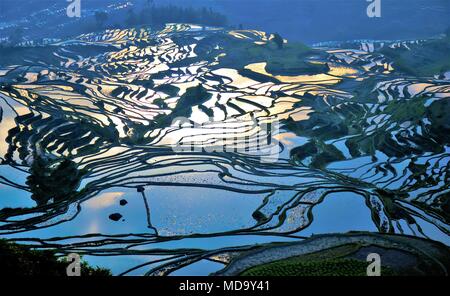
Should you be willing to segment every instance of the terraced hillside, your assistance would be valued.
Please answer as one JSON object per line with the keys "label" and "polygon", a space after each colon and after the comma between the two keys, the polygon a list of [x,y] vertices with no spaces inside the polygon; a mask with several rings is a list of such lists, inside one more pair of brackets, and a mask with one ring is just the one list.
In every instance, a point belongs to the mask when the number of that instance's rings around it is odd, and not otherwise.
{"label": "terraced hillside", "polygon": [[[88,262],[111,268],[114,274],[207,274],[221,269],[229,261],[226,257],[251,248],[256,244],[300,240],[314,233],[343,232],[354,230],[404,234],[450,243],[450,136],[449,73],[444,71],[425,77],[418,77],[397,69],[395,60],[383,53],[398,50],[410,50],[411,42],[326,44],[313,48],[283,40],[280,35],[248,30],[226,31],[222,29],[181,24],[170,24],[162,31],[139,28],[88,34],[48,45],[0,49],[0,236],[40,249],[52,248],[61,253],[80,252]],[[427,40],[412,43],[426,48]]]}

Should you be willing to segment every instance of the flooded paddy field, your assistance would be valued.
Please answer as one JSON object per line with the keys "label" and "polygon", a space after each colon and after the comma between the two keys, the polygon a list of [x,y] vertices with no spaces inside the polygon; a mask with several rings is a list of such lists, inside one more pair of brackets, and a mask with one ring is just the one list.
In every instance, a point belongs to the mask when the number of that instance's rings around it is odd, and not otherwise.
{"label": "flooded paddy field", "polygon": [[[311,48],[284,40],[277,48],[276,35],[252,30],[232,30],[183,24],[169,24],[164,29],[155,31],[148,28],[106,30],[48,44],[21,48],[0,56],[0,237],[40,249],[56,249],[60,254],[79,253],[91,264],[109,268],[116,275],[205,275],[222,270],[235,255],[264,243],[297,242],[316,234],[362,231],[401,234],[431,239],[450,246],[450,77],[448,72],[419,76],[399,68],[391,53],[426,46],[426,41],[322,43]],[[254,137],[264,133],[267,144],[262,150]]]}

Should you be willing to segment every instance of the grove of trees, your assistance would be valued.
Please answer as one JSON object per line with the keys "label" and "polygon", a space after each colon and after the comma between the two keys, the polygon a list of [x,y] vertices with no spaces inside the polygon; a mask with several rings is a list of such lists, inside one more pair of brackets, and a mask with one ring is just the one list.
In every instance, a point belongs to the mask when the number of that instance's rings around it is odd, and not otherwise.
{"label": "grove of trees", "polygon": [[[191,23],[206,26],[224,26],[227,24],[227,20],[226,16],[214,11],[210,8],[198,8],[174,6],[175,5],[158,6],[154,5],[150,0],[147,5],[142,9],[138,11],[131,9],[128,10],[123,17],[122,21],[119,19],[111,17],[105,12],[96,12],[94,16],[96,29],[103,29],[107,21],[113,19],[116,21],[113,27],[131,27],[141,25],[147,25],[155,27],[160,27],[167,23]],[[120,25],[121,23],[125,25]]]}
{"label": "grove of trees", "polygon": [[161,26],[167,23],[191,23],[209,26],[225,26],[227,23],[227,18],[223,15],[214,11],[210,8],[202,8],[182,7],[170,5],[164,6],[147,5],[146,7],[139,12],[136,12],[130,8],[126,17],[125,22],[127,26],[140,25],[145,25]]}

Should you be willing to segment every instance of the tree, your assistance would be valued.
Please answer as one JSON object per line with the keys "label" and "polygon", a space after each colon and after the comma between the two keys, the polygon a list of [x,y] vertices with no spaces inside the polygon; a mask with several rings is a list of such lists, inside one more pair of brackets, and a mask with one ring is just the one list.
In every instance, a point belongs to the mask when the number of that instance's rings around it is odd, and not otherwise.
{"label": "tree", "polygon": [[[39,277],[43,276],[62,277],[67,276],[67,267],[70,262],[65,258],[61,260],[58,257],[56,251],[52,250],[34,250],[29,247],[0,239],[0,257],[2,261],[2,267],[0,270],[0,275],[3,279],[4,276],[15,276],[19,277],[24,276],[35,276]],[[111,276],[111,271],[107,269],[96,267],[91,267],[86,261],[80,261],[81,276]]]}
{"label": "tree", "polygon": [[30,170],[30,174],[27,178],[26,184],[28,185],[32,193],[31,198],[39,205],[46,205],[52,198],[55,202],[61,200],[68,199],[75,194],[80,181],[85,173],[83,170],[78,170],[77,165],[72,161],[68,159],[63,159],[56,162],[34,155],[34,159]]}
{"label": "tree", "polygon": [[145,24],[149,24],[153,26],[160,26],[169,23],[191,23],[206,26],[225,26],[227,23],[227,18],[223,15],[214,11],[210,8],[179,7],[171,5],[161,6],[157,6],[152,2],[148,2],[148,5],[145,5],[143,9],[136,13],[131,8],[128,12],[125,22],[128,27],[132,27],[136,25]]}
{"label": "tree", "polygon": [[284,44],[284,40],[278,33],[274,33],[272,38],[273,42],[277,45],[278,49],[282,49]]}
{"label": "tree", "polygon": [[101,28],[103,27],[105,22],[106,22],[108,18],[108,14],[105,12],[99,12],[99,11],[95,13],[95,17],[96,23],[99,28]]}

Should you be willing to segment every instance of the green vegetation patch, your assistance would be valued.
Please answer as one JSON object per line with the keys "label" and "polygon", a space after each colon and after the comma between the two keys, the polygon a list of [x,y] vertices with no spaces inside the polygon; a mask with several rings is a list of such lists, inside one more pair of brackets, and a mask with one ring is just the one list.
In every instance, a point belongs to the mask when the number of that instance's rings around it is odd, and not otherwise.
{"label": "green vegetation patch", "polygon": [[170,115],[161,114],[155,117],[153,125],[159,128],[169,126],[175,118],[180,117],[189,117],[192,113],[192,106],[200,106],[211,98],[212,94],[200,84],[200,85],[193,87],[188,88],[184,94],[179,99],[176,107]]}
{"label": "green vegetation patch", "polygon": [[220,58],[220,67],[232,68],[242,70],[248,65],[254,63],[267,62],[266,71],[274,75],[311,75],[321,73],[328,72],[329,68],[327,64],[314,64],[309,62],[307,58],[320,53],[301,43],[289,43],[285,44],[281,47],[274,42],[269,42],[266,44],[256,44],[252,41],[242,40],[237,39],[231,36],[226,36],[223,40],[224,43],[225,55]]}
{"label": "green vegetation patch", "polygon": [[173,85],[167,84],[162,84],[164,85],[160,85],[154,88],[154,90],[163,92],[164,93],[168,95],[170,96],[168,97],[173,97],[177,96],[180,89],[177,87]]}
{"label": "green vegetation patch", "polygon": [[[318,261],[303,261],[301,257],[295,257],[251,268],[245,271],[240,275],[245,276],[367,276],[367,269],[368,263],[363,261],[352,259],[339,258],[335,259],[329,259]],[[391,269],[387,267],[381,267],[381,274],[388,276],[392,276],[396,273]]]}
{"label": "green vegetation patch", "polygon": [[[357,244],[347,244],[341,246],[301,256],[297,256],[256,266],[248,269],[241,273],[242,276],[367,276],[367,262],[354,259],[344,258],[349,255],[357,251],[361,246]],[[388,276],[395,275],[395,273],[391,268],[385,267],[381,267],[381,274]]]}
{"label": "green vegetation patch", "polygon": [[[48,250],[33,250],[27,247],[0,239],[0,260],[1,264],[0,275],[3,276],[67,276],[67,271],[68,263],[60,259],[56,256],[54,251]],[[109,270],[97,267],[92,267],[82,260],[81,265],[81,276],[110,276],[111,272]]]}
{"label": "green vegetation patch", "polygon": [[414,122],[416,123],[420,122],[423,118],[424,114],[426,110],[425,103],[427,98],[423,96],[408,100],[397,100],[389,102],[384,112],[391,115],[391,120],[396,122],[401,123],[408,121]]}
{"label": "green vegetation patch", "polygon": [[430,119],[431,123],[430,131],[435,141],[443,145],[446,144],[447,146],[450,142],[450,112],[449,114],[450,107],[449,98],[445,99],[442,99],[434,102],[428,107],[426,111],[426,116]]}
{"label": "green vegetation patch", "polygon": [[396,69],[415,76],[431,76],[444,73],[450,69],[450,38],[447,37],[442,39],[428,41],[415,45],[408,45],[411,50],[404,48],[384,48],[380,51],[383,54],[394,62],[394,69]]}
{"label": "green vegetation patch", "polygon": [[36,155],[35,154],[33,163],[26,184],[30,187],[32,194],[32,199],[37,202],[38,205],[46,205],[52,198],[54,202],[58,201],[68,199],[77,193],[77,188],[82,178],[86,173],[86,171],[78,169],[76,164],[72,160],[66,159],[54,161],[42,158]]}
{"label": "green vegetation patch", "polygon": [[315,141],[313,140],[301,146],[295,148],[290,151],[290,155],[291,159],[295,162],[299,162],[305,165],[316,168],[324,168],[328,164],[336,161],[345,160],[345,158],[341,151],[337,149],[334,145],[325,144],[324,142],[320,141]]}

